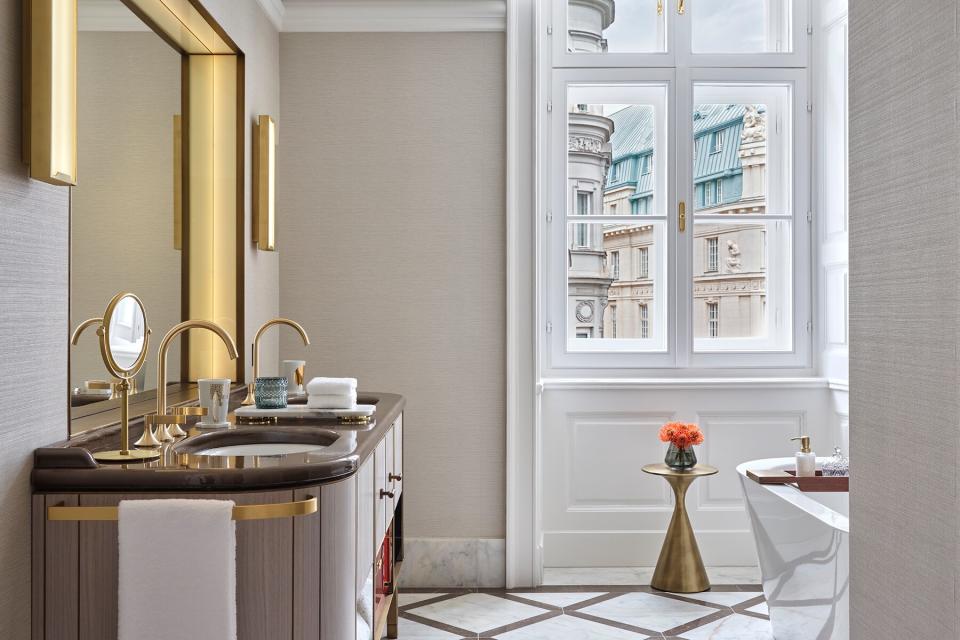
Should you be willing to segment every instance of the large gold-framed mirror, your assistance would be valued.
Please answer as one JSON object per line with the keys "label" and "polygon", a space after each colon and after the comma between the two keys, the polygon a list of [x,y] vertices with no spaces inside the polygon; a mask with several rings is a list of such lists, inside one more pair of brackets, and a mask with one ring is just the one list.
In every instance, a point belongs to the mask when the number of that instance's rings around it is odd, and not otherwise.
{"label": "large gold-framed mirror", "polygon": [[[150,313],[152,327],[161,333],[185,319],[211,320],[225,328],[238,344],[243,344],[243,75],[243,53],[197,0],[76,0],[76,164],[71,195],[71,274],[70,331],[99,325],[95,320],[118,289],[137,293]],[[120,410],[114,377],[105,371],[95,336],[78,334],[69,354],[70,435],[119,422]],[[167,394],[172,404],[195,397],[193,382],[202,377],[242,379],[244,360],[231,361],[215,338],[196,331],[177,354],[170,353]],[[156,396],[156,353],[148,353],[138,376],[131,381],[130,418],[153,412]],[[42,41],[46,33],[62,33],[64,28],[32,24],[26,48],[29,56],[56,46]],[[63,12],[38,10],[38,6],[73,0],[25,0],[25,19],[57,20]],[[43,85],[44,68],[27,61],[30,77],[24,86]],[[31,117],[25,142],[42,139],[43,122]],[[29,106],[35,96],[28,96],[27,113],[44,113]]]}

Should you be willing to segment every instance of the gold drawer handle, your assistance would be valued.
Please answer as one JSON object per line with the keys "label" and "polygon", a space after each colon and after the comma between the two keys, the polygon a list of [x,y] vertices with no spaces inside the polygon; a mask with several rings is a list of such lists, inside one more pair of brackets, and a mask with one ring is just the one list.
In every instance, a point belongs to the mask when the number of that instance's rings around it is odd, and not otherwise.
{"label": "gold drawer handle", "polygon": [[[304,500],[282,503],[250,505],[238,505],[233,508],[232,519],[236,521],[273,519],[309,515],[318,511],[317,497],[311,496]],[[75,507],[62,505],[47,507],[47,519],[51,521],[118,521],[118,507],[114,506]]]}

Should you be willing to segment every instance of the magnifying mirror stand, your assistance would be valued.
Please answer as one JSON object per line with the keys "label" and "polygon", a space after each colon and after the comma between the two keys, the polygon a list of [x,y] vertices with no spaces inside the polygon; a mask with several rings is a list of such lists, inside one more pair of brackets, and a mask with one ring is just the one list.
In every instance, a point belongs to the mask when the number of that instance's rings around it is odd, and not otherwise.
{"label": "magnifying mirror stand", "polygon": [[133,461],[140,462],[160,458],[160,452],[153,450],[130,449],[129,440],[129,398],[130,384],[129,379],[123,378],[117,385],[120,392],[121,405],[120,440],[121,449],[94,453],[93,457],[98,461],[115,463]]}
{"label": "magnifying mirror stand", "polygon": [[[98,461],[111,463],[142,462],[160,458],[160,452],[155,449],[131,449],[129,433],[129,399],[131,383],[142,367],[148,351],[150,333],[143,304],[138,297],[130,293],[119,293],[110,301],[97,332],[100,338],[101,353],[106,367],[119,381],[116,386],[120,393],[121,409],[120,434],[120,449],[94,453],[93,457]],[[131,342],[131,335],[113,335],[115,321],[119,329],[126,329],[127,334],[131,334],[131,327],[139,328],[139,335],[135,335],[136,340]],[[124,347],[131,344],[137,345],[138,350],[131,355],[130,349]],[[153,437],[149,438],[137,441],[142,446]],[[150,433],[150,427],[144,421],[145,433]],[[114,336],[119,347],[114,349]]]}

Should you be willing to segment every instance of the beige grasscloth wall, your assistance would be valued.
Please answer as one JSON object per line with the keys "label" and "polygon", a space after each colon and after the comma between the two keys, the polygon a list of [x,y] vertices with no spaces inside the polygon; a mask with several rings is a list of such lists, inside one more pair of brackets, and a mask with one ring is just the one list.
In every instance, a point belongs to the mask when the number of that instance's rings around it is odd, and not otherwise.
{"label": "beige grasscloth wall", "polygon": [[67,260],[68,230],[68,190],[28,180],[26,167],[20,162],[21,92],[20,2],[4,2],[0,4],[0,190],[0,409],[0,567],[0,636],[14,640],[26,640],[30,634],[30,472],[33,449],[65,438],[67,431],[66,391],[67,387],[68,287]]}
{"label": "beige grasscloth wall", "polygon": [[851,637],[855,639],[960,638],[957,592],[960,570],[960,516],[958,490],[960,375],[957,353],[960,322],[960,179],[960,139],[957,110],[960,87],[955,1],[940,0],[919,4],[892,0],[850,0],[850,396],[851,452]]}
{"label": "beige grasscloth wall", "polygon": [[[408,399],[405,421],[405,488],[408,537],[503,538],[505,529],[505,66],[503,33],[345,33],[341,34],[281,34],[281,118],[279,124],[278,246],[280,254],[280,311],[305,324],[314,344],[306,351],[307,375],[357,376],[363,389],[402,392]],[[287,331],[281,339],[282,357],[298,357],[305,353],[297,338]]]}

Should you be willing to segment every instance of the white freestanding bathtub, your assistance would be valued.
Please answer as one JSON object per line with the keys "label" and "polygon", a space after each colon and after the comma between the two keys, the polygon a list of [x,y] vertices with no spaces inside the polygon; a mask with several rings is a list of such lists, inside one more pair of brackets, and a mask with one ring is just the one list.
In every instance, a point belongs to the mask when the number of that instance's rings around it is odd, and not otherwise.
{"label": "white freestanding bathtub", "polygon": [[[849,542],[848,493],[805,493],[791,485],[761,485],[746,476],[747,470],[770,470],[793,469],[794,458],[776,458],[746,462],[737,467],[756,544],[762,577],[763,591],[768,603],[775,640],[849,640]],[[818,459],[819,466],[827,459]]]}

